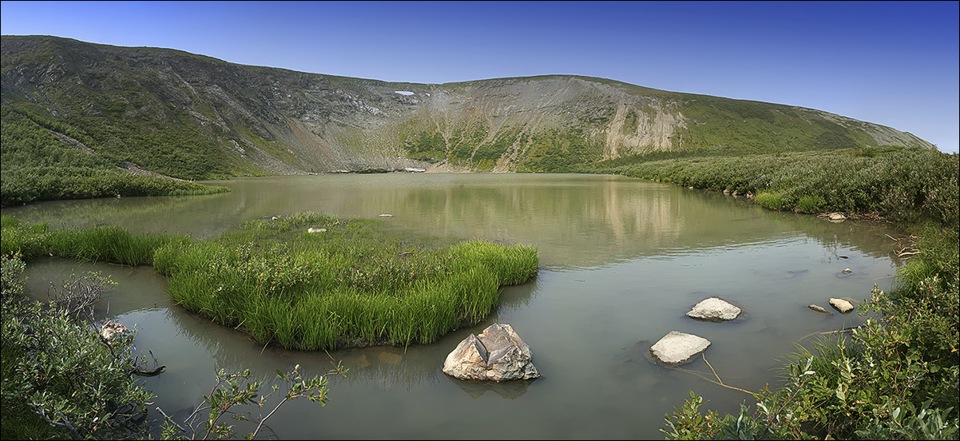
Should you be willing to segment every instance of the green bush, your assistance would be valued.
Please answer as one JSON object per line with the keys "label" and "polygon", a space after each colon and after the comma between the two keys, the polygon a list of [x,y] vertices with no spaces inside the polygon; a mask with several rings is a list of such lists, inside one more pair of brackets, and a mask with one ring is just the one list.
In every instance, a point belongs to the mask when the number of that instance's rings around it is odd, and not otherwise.
{"label": "green bush", "polygon": [[[24,267],[18,257],[4,254],[2,258],[3,282],[2,315],[3,388],[2,393],[4,430],[19,435],[40,430],[44,425],[36,421],[37,417],[77,438],[120,439],[136,434],[144,435],[142,422],[152,394],[143,389],[132,375],[137,369],[138,359],[132,355],[132,339],[117,339],[105,344],[95,328],[76,322],[70,312],[27,300],[24,296],[20,274]],[[15,416],[27,417],[27,421],[11,420]],[[53,436],[62,436],[62,432],[54,431]]]}
{"label": "green bush", "polygon": [[581,171],[618,174],[718,191],[726,190],[757,193],[756,203],[772,209],[811,213],[823,211],[835,211],[851,213],[872,213],[898,223],[908,224],[930,221],[951,229],[958,224],[960,205],[958,174],[960,155],[944,153],[929,149],[904,147],[873,150],[871,155],[864,155],[855,149],[828,150],[734,155],[728,153],[712,154],[701,152],[698,156],[674,155],[659,155],[637,156],[579,167]]}
{"label": "green bush", "polygon": [[924,230],[920,246],[921,254],[898,271],[897,287],[889,294],[874,287],[870,300],[861,304],[860,315],[874,315],[847,337],[818,340],[811,351],[801,346],[787,365],[787,384],[774,391],[767,390],[754,394],[755,409],[752,413],[744,406],[737,417],[709,412],[704,416],[699,413],[701,398],[695,394],[666,419],[665,434],[674,439],[705,438],[783,438],[888,439],[956,439],[960,432],[960,408],[957,401],[960,370],[958,331],[960,324],[960,267],[957,248],[958,236],[956,230],[932,227]]}
{"label": "green bush", "polygon": [[804,195],[799,198],[796,207],[797,212],[809,214],[818,213],[822,211],[822,207],[824,206],[826,201],[821,196],[813,195]]}

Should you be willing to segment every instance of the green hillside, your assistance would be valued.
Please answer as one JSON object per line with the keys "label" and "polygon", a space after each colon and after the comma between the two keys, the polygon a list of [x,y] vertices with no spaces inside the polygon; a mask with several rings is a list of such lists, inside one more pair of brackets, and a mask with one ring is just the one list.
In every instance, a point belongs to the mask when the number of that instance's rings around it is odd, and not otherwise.
{"label": "green hillside", "polygon": [[[3,135],[3,205],[44,199],[112,195],[116,186],[72,193],[63,187],[66,177],[102,174],[112,180],[135,176],[155,178],[160,175],[184,180],[215,179],[244,176],[419,168],[438,171],[557,172],[574,170],[598,161],[640,156],[763,153],[896,146],[935,148],[926,141],[894,129],[812,109],[784,105],[662,91],[606,79],[559,75],[495,79],[443,84],[394,83],[241,65],[170,49],[118,47],[45,36],[2,36],[0,69]],[[26,190],[33,185],[47,186],[43,191]]]}

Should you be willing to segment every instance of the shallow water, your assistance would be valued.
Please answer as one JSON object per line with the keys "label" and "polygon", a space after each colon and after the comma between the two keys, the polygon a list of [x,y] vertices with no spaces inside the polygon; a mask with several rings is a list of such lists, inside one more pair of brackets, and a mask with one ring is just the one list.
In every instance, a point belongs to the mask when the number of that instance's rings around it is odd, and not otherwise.
{"label": "shallow water", "polygon": [[[663,417],[683,401],[691,389],[705,396],[710,408],[733,413],[750,396],[705,381],[713,375],[701,358],[679,368],[665,368],[651,361],[648,347],[672,329],[699,335],[713,342],[704,355],[726,384],[756,391],[766,384],[779,384],[781,362],[799,343],[812,343],[810,334],[856,325],[864,320],[855,313],[824,315],[806,308],[813,302],[829,309],[828,297],[866,299],[873,284],[889,290],[896,267],[886,229],[875,224],[834,223],[814,217],[765,211],[742,199],[621,177],[583,175],[472,174],[387,174],[255,178],[223,182],[233,193],[179,198],[130,198],[44,203],[3,210],[23,220],[47,222],[51,227],[117,225],[137,231],[186,233],[210,238],[246,220],[315,210],[343,217],[377,218],[404,231],[532,245],[540,252],[541,270],[532,282],[503,289],[499,308],[483,323],[455,331],[434,344],[405,348],[377,347],[318,353],[292,352],[259,345],[237,331],[215,325],[172,304],[165,292],[165,280],[150,268],[78,263],[54,259],[32,262],[27,268],[29,290],[43,299],[50,286],[75,272],[97,269],[120,283],[98,305],[100,313],[137,328],[136,347],[152,353],[167,372],[142,380],[157,395],[156,404],[179,419],[186,416],[214,384],[215,370],[251,368],[257,377],[270,382],[275,372],[300,363],[308,373],[325,373],[337,360],[350,369],[346,377],[331,377],[330,402],[322,408],[305,400],[289,402],[270,420],[271,434],[284,438],[555,438],[662,438]],[[531,348],[542,378],[524,383],[480,384],[454,380],[441,372],[443,360],[463,338],[495,322],[510,323]],[[715,294],[742,307],[745,312],[734,322],[714,323],[691,320],[683,314],[698,301]]]}

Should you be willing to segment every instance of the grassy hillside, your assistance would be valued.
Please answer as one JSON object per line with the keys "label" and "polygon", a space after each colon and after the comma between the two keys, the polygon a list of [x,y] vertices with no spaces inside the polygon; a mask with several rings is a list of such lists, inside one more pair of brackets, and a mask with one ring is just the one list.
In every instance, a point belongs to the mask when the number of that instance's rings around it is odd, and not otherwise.
{"label": "grassy hillside", "polygon": [[0,95],[5,132],[16,127],[17,136],[3,136],[4,170],[50,165],[25,138],[42,139],[46,149],[75,150],[85,153],[83,164],[94,162],[101,168],[131,166],[180,179],[211,179],[239,176],[414,167],[443,170],[551,172],[572,170],[585,163],[649,154],[758,153],[906,146],[934,147],[909,133],[816,110],[784,105],[662,91],[605,79],[559,75],[495,79],[435,85],[387,82],[241,65],[170,49],[113,47],[54,37],[4,36],[0,38],[2,88]]}
{"label": "grassy hillside", "polygon": [[126,168],[133,164],[93,153],[85,144],[77,139],[87,139],[83,134],[77,133],[68,126],[45,120],[46,126],[39,124],[28,116],[5,107],[1,111],[0,129],[3,134],[0,182],[0,207],[45,200],[92,198],[103,197],[205,194],[227,191],[225,187],[204,185],[146,174],[134,174]]}

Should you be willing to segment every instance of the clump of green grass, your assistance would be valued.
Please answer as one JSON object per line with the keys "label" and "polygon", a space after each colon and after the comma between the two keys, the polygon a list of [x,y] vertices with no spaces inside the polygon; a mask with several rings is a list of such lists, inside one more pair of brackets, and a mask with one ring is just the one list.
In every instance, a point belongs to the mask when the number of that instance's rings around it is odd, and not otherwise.
{"label": "clump of green grass", "polygon": [[[388,229],[382,222],[361,219],[343,220],[317,213],[302,213],[276,220],[256,220],[245,223],[237,230],[212,240],[194,240],[184,236],[136,234],[117,228],[92,228],[76,230],[50,230],[44,225],[23,225],[11,217],[3,217],[3,253],[19,252],[28,259],[44,255],[136,265],[151,264],[168,278],[169,293],[177,303],[214,321],[247,332],[258,341],[301,350],[331,349],[364,345],[430,343],[460,326],[477,323],[486,317],[498,303],[500,286],[523,283],[536,275],[539,261],[536,249],[520,245],[508,246],[475,240],[458,243],[432,237],[409,237]],[[309,233],[309,228],[326,229],[321,233]]]}
{"label": "clump of green grass", "polygon": [[822,208],[826,202],[823,197],[815,195],[804,195],[799,198],[796,207],[797,212],[809,214],[818,213],[822,211]]}
{"label": "clump of green grass", "polygon": [[25,259],[30,259],[45,255],[61,257],[94,262],[101,261],[135,266],[151,264],[156,250],[168,242],[182,242],[188,239],[183,237],[154,234],[134,233],[115,227],[100,227],[72,230],[51,230],[44,224],[24,225],[10,216],[3,216],[1,253],[7,255],[18,253]]}
{"label": "clump of green grass", "polygon": [[[246,331],[258,341],[295,349],[310,350],[384,344],[401,345],[432,342],[460,326],[480,322],[497,305],[501,285],[522,283],[535,276],[538,269],[538,253],[531,247],[498,245],[479,241],[452,243],[426,237],[411,238],[389,230],[380,222],[365,220],[341,220],[321,214],[303,213],[277,220],[257,220],[246,223],[238,230],[214,240],[190,242],[171,242],[157,250],[154,259],[155,268],[169,276],[169,290],[176,302],[217,322]],[[325,228],[323,233],[307,233],[310,228]]]}
{"label": "clump of green grass", "polygon": [[759,192],[755,198],[755,203],[765,208],[773,210],[781,210],[788,205],[786,198],[781,193],[775,192]]}

